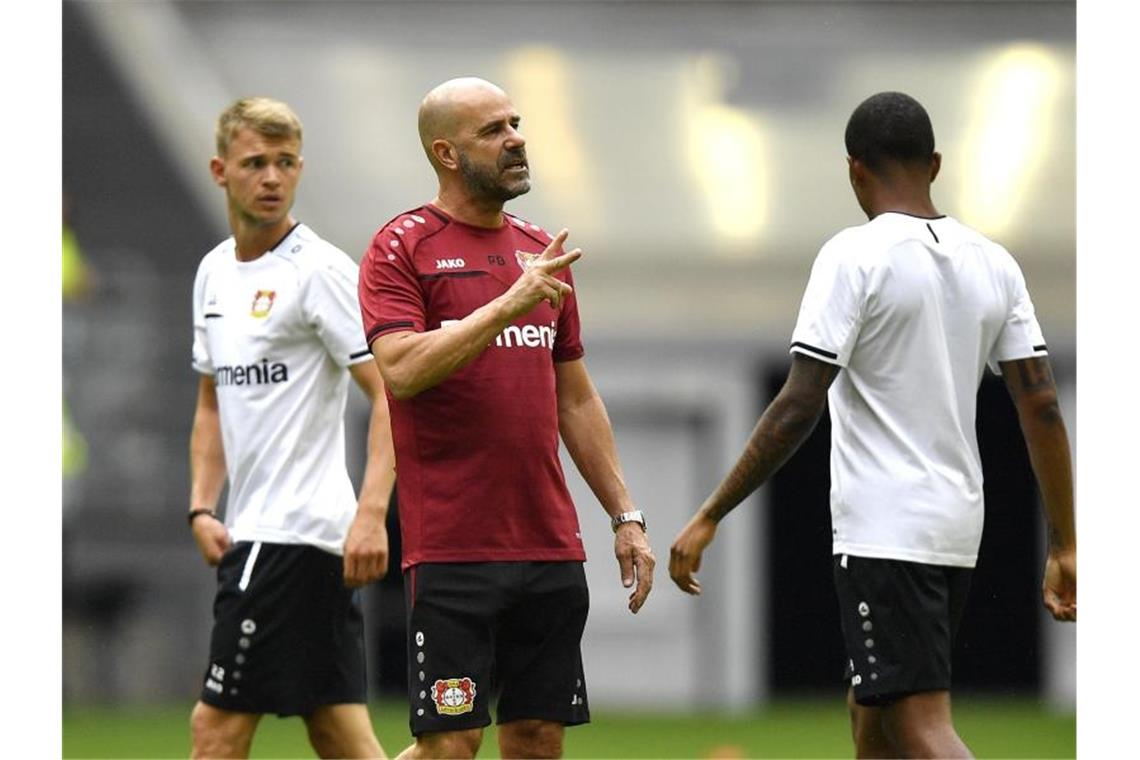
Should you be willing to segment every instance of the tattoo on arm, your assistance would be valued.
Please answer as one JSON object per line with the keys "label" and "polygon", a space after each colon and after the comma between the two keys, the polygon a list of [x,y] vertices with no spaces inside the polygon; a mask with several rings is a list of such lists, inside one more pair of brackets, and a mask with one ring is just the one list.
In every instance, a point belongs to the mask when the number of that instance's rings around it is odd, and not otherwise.
{"label": "tattoo on arm", "polygon": [[825,407],[827,389],[838,373],[840,367],[817,360],[797,355],[784,387],[762,415],[736,464],[717,490],[706,508],[706,515],[718,522],[777,471],[799,448],[814,428]]}
{"label": "tattoo on arm", "polygon": [[1054,381],[1048,360],[1042,356],[1018,361],[1014,363],[1016,367],[1018,380],[1018,392],[1034,391],[1054,386]]}

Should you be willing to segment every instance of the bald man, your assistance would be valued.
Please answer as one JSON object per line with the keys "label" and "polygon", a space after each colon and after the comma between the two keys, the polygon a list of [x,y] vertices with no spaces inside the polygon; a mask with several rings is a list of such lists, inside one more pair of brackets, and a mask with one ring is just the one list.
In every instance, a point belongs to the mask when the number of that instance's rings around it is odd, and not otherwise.
{"label": "bald man", "polygon": [[361,265],[359,293],[367,341],[387,385],[396,455],[408,621],[410,724],[416,742],[399,757],[474,757],[490,719],[489,700],[495,696],[502,757],[561,757],[564,727],[590,720],[580,644],[588,609],[583,547],[576,511],[566,487],[558,455],[559,437],[611,520],[622,583],[631,590],[627,607],[636,614],[650,593],[655,561],[645,533],[645,520],[625,487],[608,415],[584,365],[577,303],[569,266],[582,252],[563,250],[567,230],[552,237],[538,226],[503,211],[505,202],[530,190],[529,169],[519,115],[504,91],[481,78],[446,81],[424,97],[419,113],[420,138],[440,185],[431,203],[399,215],[379,229]]}

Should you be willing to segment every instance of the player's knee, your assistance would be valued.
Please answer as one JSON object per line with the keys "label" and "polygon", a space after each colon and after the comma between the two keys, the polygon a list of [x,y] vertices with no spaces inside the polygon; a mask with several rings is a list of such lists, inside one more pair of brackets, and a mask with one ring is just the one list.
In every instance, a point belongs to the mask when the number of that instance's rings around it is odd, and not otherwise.
{"label": "player's knee", "polygon": [[893,746],[897,747],[900,755],[904,757],[953,757],[943,749],[945,745],[945,730],[940,727],[905,724],[894,722],[890,728],[890,735]]}
{"label": "player's knee", "polygon": [[469,760],[475,757],[481,745],[483,733],[483,728],[464,730],[426,733],[417,738],[415,756],[423,758],[454,758],[458,760]]}
{"label": "player's knee", "polygon": [[518,720],[503,724],[499,728],[500,751],[504,758],[558,758],[562,756],[564,726],[560,723],[538,720]]}
{"label": "player's knee", "polygon": [[192,744],[192,757],[213,758],[227,758],[242,757],[247,756],[251,742],[251,734],[244,722],[231,719],[225,712],[217,710],[199,702],[192,711],[190,721],[190,728]]}
{"label": "player's knee", "polygon": [[372,729],[371,723],[364,706],[340,706],[339,707],[318,709],[304,719],[310,744],[320,758],[381,758],[386,757]]}
{"label": "player's knee", "polygon": [[862,717],[859,707],[854,698],[853,691],[849,688],[846,698],[846,702],[851,723],[851,727],[853,738],[858,739]]}
{"label": "player's knee", "polygon": [[937,691],[910,695],[901,699],[884,709],[883,725],[893,745],[904,755],[920,757],[959,757],[959,751],[965,749],[955,731],[950,714],[948,695]]}
{"label": "player's knee", "polygon": [[852,738],[857,758],[893,757],[897,755],[884,730],[880,709],[860,706],[855,702],[853,693],[849,691],[847,701],[851,724]]}
{"label": "player's knee", "polygon": [[348,757],[349,753],[342,747],[337,734],[331,727],[320,721],[306,721],[306,727],[310,745],[320,758]]}
{"label": "player's knee", "polygon": [[874,721],[852,710],[851,715],[851,722],[852,739],[856,749],[857,757],[869,757],[868,749],[875,746],[882,740],[882,728],[878,721]]}

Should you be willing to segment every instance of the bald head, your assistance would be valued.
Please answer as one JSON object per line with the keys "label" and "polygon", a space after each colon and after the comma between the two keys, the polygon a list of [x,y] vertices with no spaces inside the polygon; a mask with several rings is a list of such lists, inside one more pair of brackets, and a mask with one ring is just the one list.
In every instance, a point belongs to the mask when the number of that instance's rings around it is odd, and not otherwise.
{"label": "bald head", "polygon": [[509,100],[506,93],[498,86],[486,80],[475,77],[463,77],[449,80],[433,88],[422,100],[418,114],[418,127],[421,143],[432,164],[438,168],[437,160],[431,148],[433,142],[440,139],[455,142],[463,126],[469,119],[478,117],[488,102]]}
{"label": "bald head", "polygon": [[440,181],[440,199],[450,199],[455,202],[483,204],[499,213],[504,202],[530,190],[529,168],[526,158],[525,139],[519,131],[521,118],[507,94],[500,87],[480,78],[466,77],[449,80],[430,91],[422,101],[418,116],[421,143]]}

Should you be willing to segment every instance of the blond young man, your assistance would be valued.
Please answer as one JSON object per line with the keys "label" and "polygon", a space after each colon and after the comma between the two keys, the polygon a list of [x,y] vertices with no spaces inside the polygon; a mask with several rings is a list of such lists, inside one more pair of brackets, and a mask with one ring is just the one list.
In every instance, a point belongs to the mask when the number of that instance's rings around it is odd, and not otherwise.
{"label": "blond young man", "polygon": [[[209,660],[201,696],[190,717],[194,757],[246,757],[262,714],[299,715],[304,720],[312,746],[321,757],[385,757],[367,715],[363,631],[358,587],[385,575],[389,556],[385,517],[394,475],[388,412],[381,379],[365,343],[355,291],[356,263],[292,216],[291,210],[303,167],[301,122],[287,104],[266,98],[240,99],[221,114],[217,124],[217,155],[209,162],[213,179],[225,192],[232,235],[203,257],[193,287],[193,367],[201,376],[190,446],[192,483],[188,519],[197,547],[219,576]],[[349,375],[372,401],[367,464],[358,501],[345,468],[344,417]],[[228,476],[229,495],[223,523],[215,508]]]}

